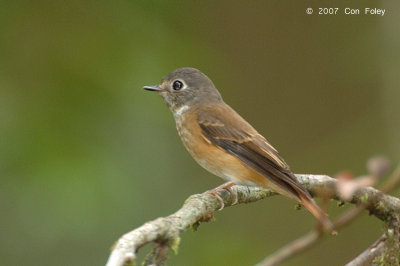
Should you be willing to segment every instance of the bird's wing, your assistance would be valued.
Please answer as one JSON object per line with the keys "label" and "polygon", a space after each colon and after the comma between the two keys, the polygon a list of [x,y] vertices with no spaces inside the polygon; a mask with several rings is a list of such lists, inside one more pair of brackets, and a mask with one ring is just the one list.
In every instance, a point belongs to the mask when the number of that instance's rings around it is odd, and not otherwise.
{"label": "bird's wing", "polygon": [[197,118],[204,138],[209,142],[225,150],[239,159],[253,169],[286,191],[299,197],[301,193],[309,195],[307,191],[300,185],[291,171],[288,166],[272,145],[249,124],[229,106],[225,105],[214,108],[203,108],[199,110]]}

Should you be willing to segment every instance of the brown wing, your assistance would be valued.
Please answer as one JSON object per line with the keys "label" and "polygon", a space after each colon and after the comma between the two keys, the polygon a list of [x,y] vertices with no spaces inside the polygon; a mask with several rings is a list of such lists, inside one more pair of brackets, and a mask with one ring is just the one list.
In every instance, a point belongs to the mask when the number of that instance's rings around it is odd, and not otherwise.
{"label": "brown wing", "polygon": [[204,137],[210,142],[225,150],[236,157],[256,171],[283,189],[297,196],[300,200],[300,194],[303,193],[309,195],[307,191],[299,184],[285,162],[274,147],[267,142],[264,137],[259,134],[256,130],[231,108],[227,105],[217,107],[213,106],[212,111],[206,107],[198,111],[198,120]]}

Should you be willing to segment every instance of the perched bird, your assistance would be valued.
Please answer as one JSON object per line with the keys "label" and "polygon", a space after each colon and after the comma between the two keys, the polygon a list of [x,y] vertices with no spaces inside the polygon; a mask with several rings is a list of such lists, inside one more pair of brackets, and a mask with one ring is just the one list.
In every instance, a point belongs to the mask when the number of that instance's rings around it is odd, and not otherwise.
{"label": "perched bird", "polygon": [[253,186],[260,186],[271,189],[304,205],[318,220],[326,230],[331,229],[331,223],[327,216],[318,206],[308,193],[297,180],[289,167],[273,146],[244,119],[228,105],[224,102],[219,92],[209,78],[199,70],[192,68],[187,67],[177,69],[162,79],[160,84],[153,86],[144,86],[144,90],[155,91],[161,95],[174,116],[178,133],[185,147],[195,160],[208,171],[230,182],[220,187],[228,189],[234,184]]}

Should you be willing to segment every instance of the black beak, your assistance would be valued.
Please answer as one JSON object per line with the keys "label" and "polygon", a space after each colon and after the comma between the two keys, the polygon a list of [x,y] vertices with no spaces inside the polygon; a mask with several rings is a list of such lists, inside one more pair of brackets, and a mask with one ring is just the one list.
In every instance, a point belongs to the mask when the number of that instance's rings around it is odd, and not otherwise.
{"label": "black beak", "polygon": [[162,89],[157,85],[153,85],[155,86],[144,86],[143,88],[144,90],[153,91],[160,92],[164,90]]}

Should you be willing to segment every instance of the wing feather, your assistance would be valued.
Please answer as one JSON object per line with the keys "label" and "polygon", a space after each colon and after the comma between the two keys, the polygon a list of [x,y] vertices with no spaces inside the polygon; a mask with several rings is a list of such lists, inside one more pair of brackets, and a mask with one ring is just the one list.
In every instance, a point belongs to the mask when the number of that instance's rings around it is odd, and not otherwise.
{"label": "wing feather", "polygon": [[[280,187],[292,194],[299,196],[299,192],[309,195],[307,191],[298,183],[293,173],[274,147],[270,144],[249,124],[229,106],[225,105],[224,108],[213,109],[203,108],[198,113],[198,121],[203,135],[207,141],[216,145],[238,158],[253,169]],[[230,117],[227,117],[226,112],[230,113]]]}

